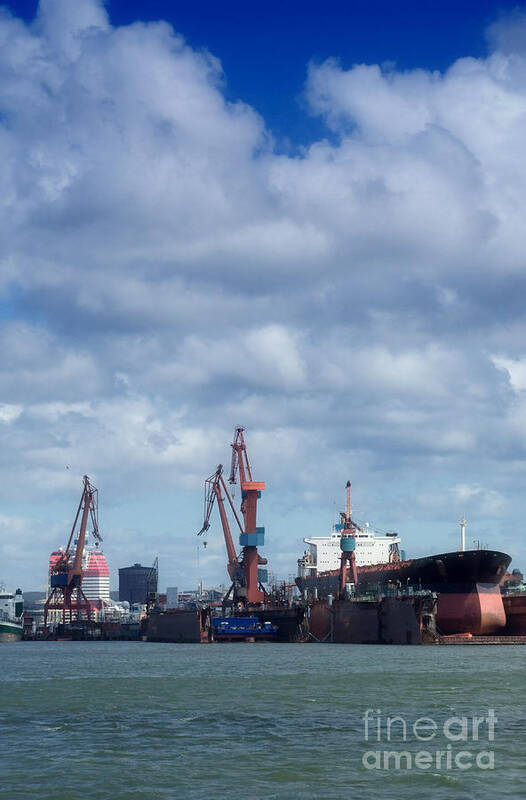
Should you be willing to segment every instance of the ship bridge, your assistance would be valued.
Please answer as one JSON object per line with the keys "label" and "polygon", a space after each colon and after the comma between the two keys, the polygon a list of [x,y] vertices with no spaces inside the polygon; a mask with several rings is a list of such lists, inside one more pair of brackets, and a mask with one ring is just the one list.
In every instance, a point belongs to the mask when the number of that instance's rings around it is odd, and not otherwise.
{"label": "ship bridge", "polygon": [[[332,571],[339,569],[341,554],[340,541],[343,528],[343,524],[337,524],[333,526],[330,536],[320,537],[306,537],[303,541],[309,547],[298,561],[298,576],[314,575],[320,572]],[[357,566],[387,563],[398,560],[400,556],[399,545],[402,539],[395,533],[388,533],[382,534],[374,530],[367,522],[355,534],[355,556]]]}

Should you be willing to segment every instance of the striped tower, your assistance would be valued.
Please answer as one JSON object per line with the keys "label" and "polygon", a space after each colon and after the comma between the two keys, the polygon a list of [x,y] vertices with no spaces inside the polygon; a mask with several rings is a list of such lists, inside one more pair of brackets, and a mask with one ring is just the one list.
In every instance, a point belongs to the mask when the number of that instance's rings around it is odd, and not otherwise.
{"label": "striped tower", "polygon": [[90,601],[102,600],[108,602],[110,601],[109,568],[104,554],[100,548],[86,548],[84,552],[84,565],[82,583],[82,587],[87,599]]}

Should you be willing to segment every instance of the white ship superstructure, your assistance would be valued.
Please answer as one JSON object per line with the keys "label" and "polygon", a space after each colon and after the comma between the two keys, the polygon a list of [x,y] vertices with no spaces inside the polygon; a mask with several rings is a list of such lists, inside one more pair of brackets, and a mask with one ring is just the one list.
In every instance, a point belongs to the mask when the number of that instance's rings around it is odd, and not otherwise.
{"label": "white ship superstructure", "polygon": [[0,586],[0,642],[9,641],[18,641],[22,638],[23,628],[23,615],[24,603],[21,590],[17,589],[16,593],[10,593],[5,591],[5,587]]}
{"label": "white ship superstructure", "polygon": [[[315,576],[319,573],[328,571],[339,570],[341,558],[340,538],[343,525],[338,524],[333,526],[331,535],[323,537],[306,537],[303,541],[309,547],[304,552],[302,558],[298,559],[298,577]],[[366,523],[356,532],[355,543],[355,556],[357,566],[386,563],[399,560],[400,556],[399,545],[402,539],[395,533],[379,533]]]}

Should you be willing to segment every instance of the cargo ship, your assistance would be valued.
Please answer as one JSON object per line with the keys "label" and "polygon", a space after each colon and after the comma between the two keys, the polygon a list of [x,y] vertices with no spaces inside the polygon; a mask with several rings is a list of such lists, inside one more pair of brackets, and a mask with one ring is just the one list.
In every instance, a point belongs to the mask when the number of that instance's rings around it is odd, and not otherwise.
{"label": "cargo ship", "polygon": [[15,594],[0,590],[0,642],[20,641],[23,634],[23,612],[24,604],[21,590],[18,588]]}
{"label": "cargo ship", "polygon": [[[444,634],[470,633],[480,635],[499,632],[506,625],[506,616],[499,585],[511,561],[511,557],[504,552],[482,549],[447,552],[408,560],[399,547],[401,540],[397,533],[379,533],[367,524],[354,523],[355,553],[358,586],[349,586],[349,593],[356,596],[393,591],[418,590],[437,593],[437,629]],[[344,525],[333,525],[330,536],[323,537],[308,537],[303,540],[309,547],[298,561],[298,575],[295,582],[306,600],[325,599],[338,594],[341,556],[340,541]],[[461,524],[461,549],[465,541],[465,520]]]}
{"label": "cargo ship", "polygon": [[[477,584],[498,585],[511,560],[510,556],[502,552],[482,550],[456,551],[427,556],[415,559],[357,565],[358,581],[357,590],[361,593],[393,587],[422,589],[436,592],[455,591],[468,584]],[[321,599],[338,593],[339,568],[319,572],[309,567],[310,574],[305,574],[305,556],[300,561],[301,571],[295,582],[302,593]]]}

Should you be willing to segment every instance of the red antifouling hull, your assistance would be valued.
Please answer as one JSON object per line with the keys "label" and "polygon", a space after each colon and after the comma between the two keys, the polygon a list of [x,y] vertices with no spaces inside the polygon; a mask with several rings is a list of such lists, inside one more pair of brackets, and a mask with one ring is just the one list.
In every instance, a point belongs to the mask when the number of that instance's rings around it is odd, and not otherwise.
{"label": "red antifouling hull", "polygon": [[440,633],[447,635],[462,633],[470,633],[474,635],[485,635],[499,633],[506,624],[506,616],[499,585],[474,584],[472,588],[465,591],[451,592],[443,592],[438,596],[436,623]]}

